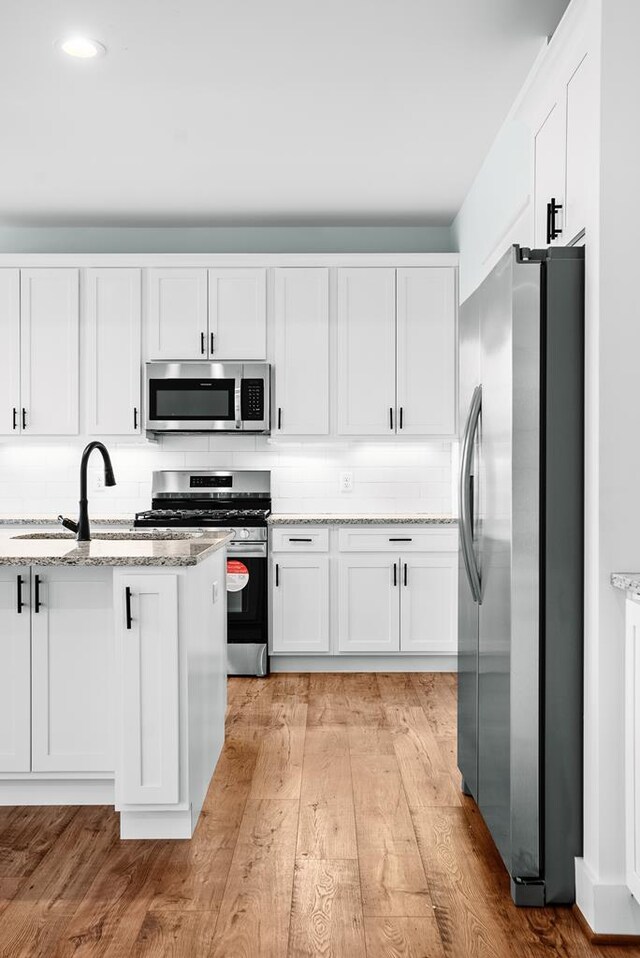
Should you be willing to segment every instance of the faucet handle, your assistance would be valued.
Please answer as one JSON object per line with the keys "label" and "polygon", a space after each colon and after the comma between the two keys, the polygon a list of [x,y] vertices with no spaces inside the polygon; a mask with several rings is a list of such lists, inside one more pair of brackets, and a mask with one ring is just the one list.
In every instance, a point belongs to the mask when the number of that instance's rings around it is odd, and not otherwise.
{"label": "faucet handle", "polygon": [[61,515],[59,515],[58,520],[64,528],[68,529],[75,534],[78,530],[78,524],[72,520]]}

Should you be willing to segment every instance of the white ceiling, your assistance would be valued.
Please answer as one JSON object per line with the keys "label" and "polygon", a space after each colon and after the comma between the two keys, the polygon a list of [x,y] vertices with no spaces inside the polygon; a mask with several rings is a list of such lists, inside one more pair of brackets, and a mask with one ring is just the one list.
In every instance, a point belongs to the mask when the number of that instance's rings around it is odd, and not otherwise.
{"label": "white ceiling", "polygon": [[[6,225],[56,225],[391,224],[448,224],[457,211],[545,36],[553,31],[569,0],[128,0],[0,0],[0,223]],[[106,57],[92,61],[71,60],[54,49],[54,41],[77,31],[100,40],[109,48]]]}

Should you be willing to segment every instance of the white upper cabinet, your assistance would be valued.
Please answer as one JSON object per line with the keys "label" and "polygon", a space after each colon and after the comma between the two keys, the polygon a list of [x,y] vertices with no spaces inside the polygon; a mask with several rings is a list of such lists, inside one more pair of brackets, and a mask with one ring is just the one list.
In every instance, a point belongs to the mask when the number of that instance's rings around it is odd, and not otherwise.
{"label": "white upper cabinet", "polygon": [[0,435],[10,435],[18,433],[21,427],[20,384],[20,274],[18,269],[0,269]]}
{"label": "white upper cabinet", "polygon": [[411,268],[397,270],[397,432],[411,435],[452,435],[455,431],[455,419],[456,295],[454,270],[447,268]]}
{"label": "white upper cabinet", "polygon": [[[535,246],[541,248],[551,245],[562,245],[566,242],[564,225],[565,217],[565,166],[564,157],[566,138],[564,104],[559,100],[552,108],[535,135],[534,157],[535,171],[535,195],[534,224]],[[554,211],[549,207],[553,200],[561,208]]]}
{"label": "white upper cabinet", "polygon": [[261,268],[209,269],[209,330],[208,343],[209,357],[214,360],[264,360],[266,356],[266,270]]}
{"label": "white upper cabinet", "polygon": [[595,86],[592,57],[586,54],[570,79],[567,88],[567,114],[566,133],[567,137],[566,160],[566,241],[571,241],[587,226],[589,206],[594,201],[590,193],[590,185],[594,180],[593,165],[597,162],[596,139],[596,127],[594,118]]}
{"label": "white upper cabinet", "polygon": [[23,432],[28,435],[78,434],[79,400],[79,275],[78,269],[52,268],[48,269],[29,269],[21,271],[21,418]]}
{"label": "white upper cabinet", "polygon": [[273,428],[278,434],[325,435],[329,433],[329,270],[324,268],[282,268],[275,270],[275,382],[276,396]]}
{"label": "white upper cabinet", "polygon": [[31,637],[29,597],[29,587],[30,571],[28,567],[16,568],[0,568],[0,772],[25,772],[31,769]]}
{"label": "white upper cabinet", "polygon": [[343,268],[338,271],[338,316],[337,349],[338,378],[337,401],[338,433],[342,435],[386,435],[395,433],[396,390],[395,385],[395,270],[390,268]]}
{"label": "white upper cabinet", "polygon": [[85,395],[86,409],[86,432],[93,435],[123,435],[140,433],[141,363],[141,271],[137,269],[104,269],[87,269],[84,275],[83,311]]}
{"label": "white upper cabinet", "polygon": [[178,360],[200,359],[208,357],[207,274],[206,269],[188,268],[154,268],[146,271],[146,315],[148,346],[148,360]]}

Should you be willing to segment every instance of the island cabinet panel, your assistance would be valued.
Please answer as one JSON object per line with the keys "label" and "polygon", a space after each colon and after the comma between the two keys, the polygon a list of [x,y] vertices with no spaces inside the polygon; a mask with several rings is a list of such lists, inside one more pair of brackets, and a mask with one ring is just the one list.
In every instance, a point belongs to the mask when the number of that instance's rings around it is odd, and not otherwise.
{"label": "island cabinet panel", "polygon": [[114,770],[113,643],[112,587],[111,569],[43,566],[31,569],[32,673],[32,770],[59,772],[95,771],[108,772]]}
{"label": "island cabinet panel", "polygon": [[30,681],[31,669],[29,589],[29,569],[5,568],[0,571],[0,772],[26,772],[30,770],[31,756],[31,696]]}
{"label": "island cabinet panel", "polygon": [[121,697],[120,766],[117,773],[119,799],[124,804],[174,804],[178,802],[180,789],[179,746],[179,645],[177,576],[168,574],[131,574],[119,574],[115,580],[116,602],[117,674]]}

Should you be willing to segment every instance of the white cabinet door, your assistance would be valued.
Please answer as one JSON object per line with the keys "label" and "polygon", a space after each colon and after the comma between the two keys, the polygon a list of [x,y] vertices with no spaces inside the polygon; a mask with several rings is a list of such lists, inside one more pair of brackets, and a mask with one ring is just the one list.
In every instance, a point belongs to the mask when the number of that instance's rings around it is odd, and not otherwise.
{"label": "white cabinet door", "polygon": [[451,268],[412,268],[397,270],[397,373],[398,433],[413,435],[451,435],[455,434],[456,304],[455,271]]}
{"label": "white cabinet door", "polygon": [[179,666],[177,577],[173,575],[147,574],[120,574],[114,579],[117,641],[117,680],[120,692],[121,712],[120,746],[121,764],[118,773],[118,793],[123,804],[173,804],[179,801]]}
{"label": "white cabinet door", "polygon": [[21,407],[24,411],[24,432],[28,435],[77,434],[79,409],[79,273],[77,269],[50,268],[21,270]]}
{"label": "white cabinet door", "polygon": [[325,653],[329,651],[329,561],[327,556],[311,555],[279,555],[273,566],[273,630],[272,651],[294,654],[301,652]]}
{"label": "white cabinet door", "polygon": [[37,771],[114,771],[114,719],[112,575],[111,569],[35,566],[31,569],[32,643],[32,770]]}
{"label": "white cabinet door", "polygon": [[274,421],[275,430],[281,434],[306,435],[326,435],[329,431],[329,270],[322,268],[285,268],[275,270],[275,359],[276,413]]}
{"label": "white cabinet door", "polygon": [[555,226],[563,232],[551,242],[551,246],[565,244],[565,157],[566,131],[565,127],[566,113],[563,103],[558,102],[554,106],[535,136],[535,178],[534,223],[535,245],[540,248],[550,245],[547,241],[547,205],[552,199],[563,208],[555,215]]}
{"label": "white cabinet door", "polygon": [[402,555],[401,560],[401,606],[400,647],[402,652],[421,653],[425,652],[454,653],[457,646],[457,555]]}
{"label": "white cabinet door", "polygon": [[238,269],[209,269],[209,352],[211,358],[217,360],[264,360],[266,356],[266,270],[261,268]]}
{"label": "white cabinet door", "polygon": [[118,269],[102,268],[86,270],[83,278],[84,296],[85,349],[83,353],[84,358],[86,409],[86,432],[95,435],[132,435],[140,432],[141,354],[141,271],[137,269]]}
{"label": "white cabinet door", "polygon": [[566,160],[566,242],[571,241],[585,228],[589,217],[589,210],[595,201],[590,191],[590,185],[594,180],[594,166],[597,160],[596,139],[596,127],[597,119],[593,104],[597,102],[596,80],[593,69],[591,56],[586,55],[567,84]]}
{"label": "white cabinet door", "polygon": [[640,902],[640,602],[627,598],[626,605],[625,679],[625,805],[626,831],[626,878],[628,887],[635,898]]}
{"label": "white cabinet door", "polygon": [[29,594],[29,568],[0,569],[0,772],[25,772],[30,770],[31,764],[31,640]]}
{"label": "white cabinet door", "polygon": [[399,618],[400,574],[398,558],[382,554],[339,556],[338,645],[340,652],[375,652],[386,653],[399,651]]}
{"label": "white cabinet door", "polygon": [[147,350],[149,360],[185,360],[206,358],[208,353],[207,288],[207,269],[187,268],[159,268],[146,270],[146,300]]}
{"label": "white cabinet door", "polygon": [[386,435],[395,433],[396,417],[395,360],[396,338],[395,303],[395,270],[387,268],[347,268],[338,270],[338,433],[344,435]]}
{"label": "white cabinet door", "polygon": [[18,269],[0,269],[0,435],[13,435],[19,433],[21,427],[20,406],[20,275]]}

